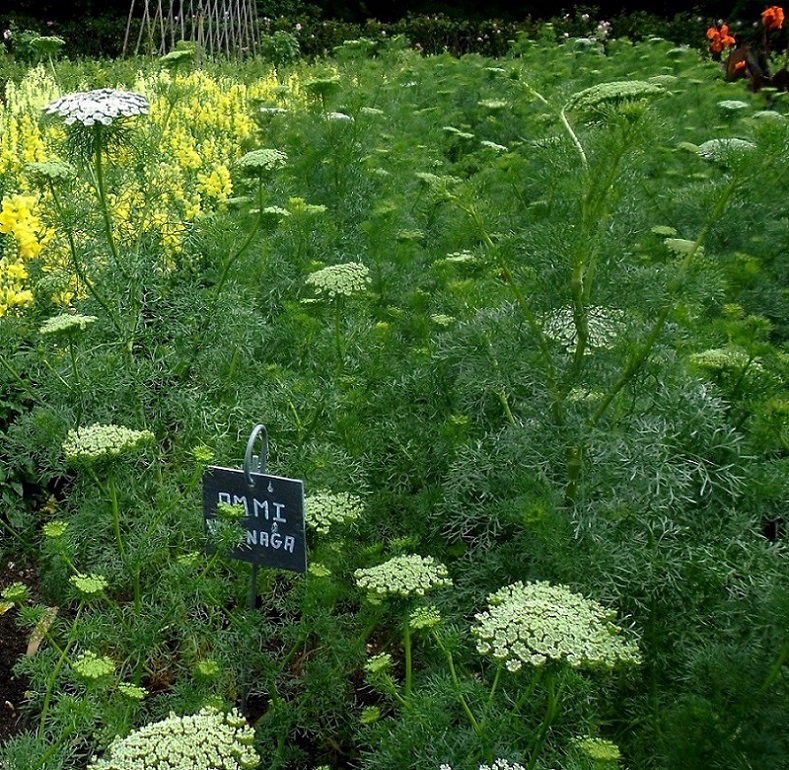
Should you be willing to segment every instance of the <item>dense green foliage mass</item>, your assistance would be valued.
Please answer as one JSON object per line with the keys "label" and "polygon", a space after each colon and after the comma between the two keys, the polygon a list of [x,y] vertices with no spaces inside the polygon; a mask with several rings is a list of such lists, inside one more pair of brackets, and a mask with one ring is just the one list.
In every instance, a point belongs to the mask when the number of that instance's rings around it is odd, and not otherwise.
{"label": "dense green foliage mass", "polygon": [[[0,746],[2,769],[110,767],[128,748],[138,766],[165,767],[181,749],[174,738],[161,759],[145,737],[196,729],[206,767],[225,761],[271,768],[571,770],[614,766],[658,770],[785,770],[789,747],[789,578],[785,516],[789,491],[789,220],[783,204],[789,169],[787,98],[723,81],[720,66],[666,40],[557,39],[550,28],[537,38],[519,36],[507,57],[422,55],[409,40],[347,41],[331,60],[227,63],[50,62],[12,79],[0,118],[0,548],[5,559],[34,561],[40,581],[4,587],[3,606],[38,642],[15,666],[29,684],[23,733]],[[209,465],[240,469],[249,432],[260,421],[268,426],[268,472],[305,481],[308,574],[261,569],[250,589],[250,565],[225,556],[246,537],[243,500],[222,506],[211,530],[204,525],[202,476]],[[72,126],[42,108],[72,93]],[[89,93],[103,86],[118,109],[111,116]],[[232,712],[240,706],[255,735]]]}

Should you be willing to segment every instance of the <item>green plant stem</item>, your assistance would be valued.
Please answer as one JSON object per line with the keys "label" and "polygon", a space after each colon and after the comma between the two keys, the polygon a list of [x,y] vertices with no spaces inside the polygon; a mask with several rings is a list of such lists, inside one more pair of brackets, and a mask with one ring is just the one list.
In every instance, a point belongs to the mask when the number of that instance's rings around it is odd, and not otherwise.
{"label": "green plant stem", "polygon": [[192,354],[185,367],[182,375],[182,379],[188,378],[197,355],[202,348],[210,326],[210,321],[213,317],[220,297],[231,268],[235,263],[245,252],[259,232],[263,219],[263,192],[262,179],[258,178],[257,196],[258,200],[258,216],[251,230],[240,246],[225,262],[221,273],[198,331],[198,337],[192,350]]}
{"label": "green plant stem", "polygon": [[540,93],[525,81],[520,81],[520,84],[535,98],[545,106],[557,112],[564,127],[574,145],[578,151],[584,169],[588,170],[588,159],[581,143],[566,116],[564,108],[558,110]]}
{"label": "green plant stem", "polygon": [[80,601],[70,631],[69,636],[53,669],[47,680],[45,696],[41,715],[39,720],[38,737],[43,737],[54,685],[57,678],[62,668],[65,663],[74,640],[71,637],[71,632],[77,625],[84,607],[84,601]]}
{"label": "green plant stem", "polygon": [[515,713],[519,712],[524,703],[530,698],[542,680],[545,669],[545,667],[543,666],[536,669],[536,673],[533,677],[529,685],[521,694],[513,706],[512,713]]}
{"label": "green plant stem", "polygon": [[[631,354],[619,377],[605,395],[600,404],[587,423],[587,428],[592,431],[598,426],[616,397],[630,382],[650,356],[671,313],[676,308],[676,301],[696,256],[712,229],[722,216],[730,199],[742,182],[738,177],[733,176],[729,183],[724,189],[704,226],[680,265],[678,276],[667,286],[667,294],[665,302],[644,342]],[[565,505],[570,506],[575,503],[582,469],[584,449],[583,443],[569,449],[567,455],[567,472],[568,480],[565,490]]]}
{"label": "green plant stem", "polygon": [[335,342],[337,351],[338,361],[337,370],[339,374],[344,369],[344,355],[342,346],[341,329],[342,312],[341,303],[339,298],[335,298],[335,311],[334,324]]}
{"label": "green plant stem", "polygon": [[590,427],[595,428],[605,415],[613,400],[639,370],[651,353],[661,333],[670,314],[675,306],[675,299],[682,287],[696,255],[715,224],[723,214],[727,204],[741,182],[734,176],[724,190],[701,232],[686,255],[680,267],[680,276],[669,285],[667,300],[645,341],[629,359],[619,378],[605,396],[590,420]]}
{"label": "green plant stem", "polygon": [[77,406],[76,423],[76,428],[79,429],[81,425],[84,406],[84,400],[81,381],[78,371],[76,360],[76,355],[74,349],[74,339],[69,339],[69,355],[71,363],[72,374],[76,393]]}
{"label": "green plant stem", "polygon": [[440,648],[444,653],[447,660],[450,675],[456,695],[463,711],[475,733],[485,742],[485,734],[481,726],[475,717],[466,699],[463,695],[461,686],[454,663],[453,657],[451,653],[441,641],[437,635],[434,636]]}
{"label": "green plant stem", "polygon": [[551,413],[556,423],[560,425],[564,423],[564,415],[558,395],[557,378],[549,347],[541,326],[520,286],[516,280],[508,262],[490,237],[475,206],[470,203],[465,203],[456,198],[452,198],[458,207],[467,214],[474,224],[488,252],[495,256],[504,279],[510,288],[538,344],[546,368],[548,389],[551,395]]}
{"label": "green plant stem", "polygon": [[412,647],[410,626],[407,617],[404,622],[403,631],[404,659],[405,670],[404,675],[404,696],[406,701],[410,700],[412,692]]}
{"label": "green plant stem", "polygon": [[12,377],[17,382],[27,391],[29,390],[29,384],[25,382],[14,367],[7,360],[0,352],[0,363]]}
{"label": "green plant stem", "polygon": [[778,677],[782,668],[789,660],[789,639],[788,637],[781,651],[771,667],[765,680],[756,694],[756,699],[761,698],[769,689]]}
{"label": "green plant stem", "polygon": [[112,510],[113,524],[118,549],[122,562],[126,565],[126,553],[123,544],[120,528],[120,523],[119,506],[116,486],[113,475],[111,473],[108,479],[107,486],[110,496],[110,501]]}
{"label": "green plant stem", "polygon": [[60,539],[56,540],[56,546],[58,553],[61,557],[65,563],[72,571],[76,575],[82,574],[76,567],[71,559],[66,552],[65,545],[64,547]]}
{"label": "green plant stem", "polygon": [[81,266],[72,229],[66,222],[62,205],[55,184],[50,182],[49,186],[55,206],[61,219],[64,223],[72,264],[75,274],[85,287],[90,295],[95,299],[110,319],[122,339],[126,337],[123,327],[116,315],[112,310],[109,304],[98,291],[93,283],[88,278]]}
{"label": "green plant stem", "polygon": [[480,727],[483,731],[483,732],[492,708],[493,702],[500,680],[503,667],[501,664],[497,664],[496,670],[487,701],[483,715],[480,721]]}
{"label": "green plant stem", "polygon": [[60,748],[76,729],[75,725],[68,725],[63,731],[58,740],[53,743],[35,764],[32,770],[40,770],[41,768],[45,768],[48,762],[55,753]]}
{"label": "green plant stem", "polygon": [[530,747],[528,763],[525,770],[533,770],[546,741],[552,725],[558,715],[563,689],[565,672],[563,672],[557,690],[556,683],[556,678],[553,672],[548,672],[547,681],[547,693],[548,701],[545,715],[536,735]]}
{"label": "green plant stem", "polygon": [[106,235],[111,255],[116,266],[124,277],[129,277],[120,260],[119,254],[112,230],[112,219],[108,204],[104,177],[102,125],[97,122],[94,126],[94,167],[96,186]]}
{"label": "green plant stem", "polygon": [[496,391],[496,395],[503,407],[506,416],[511,426],[515,427],[517,426],[517,422],[511,410],[506,393],[503,389]]}
{"label": "green plant stem", "polygon": [[[589,176],[589,188],[581,203],[581,232],[578,239],[579,249],[574,256],[571,280],[571,288],[573,319],[576,330],[576,343],[573,358],[573,372],[576,376],[582,368],[589,338],[588,313],[599,254],[598,241],[601,233],[605,232],[613,207],[611,192],[617,179],[620,164],[626,153],[628,145],[627,136],[614,156],[608,172],[600,186],[596,184],[597,176],[593,175]],[[562,391],[562,398],[566,397],[572,386],[572,377]]]}

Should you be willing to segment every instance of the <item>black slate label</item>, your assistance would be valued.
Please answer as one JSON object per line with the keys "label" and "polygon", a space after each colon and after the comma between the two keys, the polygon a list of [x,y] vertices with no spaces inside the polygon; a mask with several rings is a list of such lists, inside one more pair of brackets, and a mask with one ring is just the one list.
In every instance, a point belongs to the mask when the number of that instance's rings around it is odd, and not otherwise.
{"label": "black slate label", "polygon": [[241,505],[245,511],[239,522],[245,532],[245,539],[226,555],[233,558],[256,564],[303,573],[307,570],[303,481],[250,472],[251,487],[243,471],[211,466],[206,469],[203,478],[203,503],[206,532],[210,534],[212,522],[216,517],[217,504]]}

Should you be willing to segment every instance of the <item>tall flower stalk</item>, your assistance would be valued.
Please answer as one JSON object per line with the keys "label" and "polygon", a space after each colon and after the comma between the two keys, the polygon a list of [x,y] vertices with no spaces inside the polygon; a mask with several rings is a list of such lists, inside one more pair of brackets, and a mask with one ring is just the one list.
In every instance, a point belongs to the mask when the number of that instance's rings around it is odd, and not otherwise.
{"label": "tall flower stalk", "polygon": [[60,116],[70,129],[77,148],[90,160],[93,179],[101,211],[106,238],[115,266],[127,278],[127,272],[121,261],[113,233],[112,218],[107,199],[105,176],[105,154],[108,146],[122,135],[125,122],[130,118],[149,113],[149,104],[147,98],[141,94],[113,89],[99,89],[91,91],[73,93],[53,101],[44,108],[45,113]]}
{"label": "tall flower stalk", "polygon": [[[368,599],[377,603],[387,598],[405,600],[406,609],[410,608],[408,599],[414,599],[441,587],[451,586],[452,582],[444,565],[430,557],[422,557],[418,555],[406,555],[393,558],[378,566],[356,570],[354,574],[357,585],[367,592]],[[412,642],[411,635],[411,619],[406,610],[402,623],[405,668],[403,701],[407,703],[412,694],[413,684]]]}
{"label": "tall flower stalk", "polygon": [[[117,549],[124,568],[131,571],[132,566],[123,541],[120,517],[120,507],[113,463],[115,458],[137,450],[153,442],[155,436],[148,430],[139,431],[116,425],[95,424],[90,426],[69,431],[63,445],[63,452],[67,462],[84,470],[109,503]],[[140,565],[136,564],[133,573],[135,611],[139,613],[141,606]],[[99,470],[104,479],[100,478]]]}

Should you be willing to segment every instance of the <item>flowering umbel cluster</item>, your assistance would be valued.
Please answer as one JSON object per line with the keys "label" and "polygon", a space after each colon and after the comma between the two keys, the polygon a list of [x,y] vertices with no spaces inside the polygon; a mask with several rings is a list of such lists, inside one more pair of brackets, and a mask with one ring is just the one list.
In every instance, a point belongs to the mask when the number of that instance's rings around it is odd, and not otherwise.
{"label": "flowering umbel cluster", "polygon": [[126,118],[149,113],[149,103],[146,97],[140,93],[105,88],[84,92],[77,92],[58,98],[43,108],[46,114],[56,114],[64,118],[66,125],[78,123],[84,126],[91,126],[98,124],[109,126],[118,118]]}
{"label": "flowering umbel cluster", "polygon": [[321,534],[327,534],[333,524],[341,524],[358,518],[365,508],[361,499],[349,493],[334,493],[321,491],[306,497],[305,504],[306,524]]}
{"label": "flowering umbel cluster", "polygon": [[414,595],[420,596],[436,588],[453,585],[445,566],[431,557],[424,557],[414,554],[395,557],[380,565],[364,569],[358,569],[353,573],[358,586],[379,597],[391,595],[406,597]]}
{"label": "flowering umbel cluster", "polygon": [[607,764],[612,766],[616,765],[621,757],[619,747],[611,741],[603,738],[584,737],[575,739],[573,743],[577,750],[585,755],[594,762],[603,765]]}
{"label": "flowering umbel cluster", "polygon": [[513,672],[519,671],[524,663],[539,667],[549,661],[565,661],[575,668],[588,667],[612,668],[619,663],[639,663],[640,657],[636,643],[623,638],[621,629],[613,622],[616,614],[594,601],[572,592],[568,587],[544,582],[524,583],[518,582],[503,588],[489,596],[489,610],[476,615],[477,625],[471,630],[477,641],[477,650],[484,655],[491,654]]}
{"label": "flowering umbel cluster", "polygon": [[715,138],[707,141],[698,146],[698,154],[704,159],[714,163],[727,164],[737,159],[737,157],[756,149],[756,145],[749,141],[738,137]]}
{"label": "flowering umbel cluster", "polygon": [[[479,770],[525,770],[525,768],[520,764],[516,762],[511,762],[505,759],[499,758],[494,761],[492,765],[482,764],[479,766]],[[453,770],[452,766],[446,763],[439,765],[439,770]]]}
{"label": "flowering umbel cluster", "polygon": [[69,335],[73,332],[85,330],[87,326],[99,320],[96,316],[89,316],[78,314],[73,314],[65,313],[49,318],[43,323],[39,329],[39,333],[43,335]]}
{"label": "flowering umbel cluster", "polygon": [[646,81],[634,80],[616,81],[598,84],[576,93],[570,98],[567,104],[567,109],[583,112],[591,112],[608,106],[615,107],[628,102],[636,102],[651,101],[663,95],[666,91],[661,87]]}
{"label": "flowering umbel cluster", "polygon": [[746,351],[732,347],[728,348],[715,348],[692,354],[687,358],[691,363],[698,367],[711,372],[740,372],[747,367],[762,370],[760,361],[753,359]]}
{"label": "flowering umbel cluster", "polygon": [[147,430],[139,431],[112,424],[107,425],[95,424],[90,426],[69,430],[63,445],[63,451],[67,461],[74,463],[83,462],[89,462],[116,456],[153,442],[154,434]]}
{"label": "flowering umbel cluster", "polygon": [[370,282],[369,270],[364,264],[353,262],[329,266],[309,275],[305,282],[314,288],[316,294],[332,299],[339,297],[348,297],[364,291]]}
{"label": "flowering umbel cluster", "polygon": [[167,719],[143,726],[125,738],[114,740],[108,748],[106,757],[98,760],[94,759],[89,766],[90,770],[250,770],[259,766],[260,758],[252,747],[254,733],[237,711],[231,710],[227,715],[212,708],[205,708],[195,715],[178,717],[171,713]]}
{"label": "flowering umbel cluster", "polygon": [[244,173],[254,176],[258,175],[264,172],[273,171],[283,167],[287,163],[288,157],[286,153],[275,149],[263,148],[248,152],[244,155],[236,162],[236,166]]}

